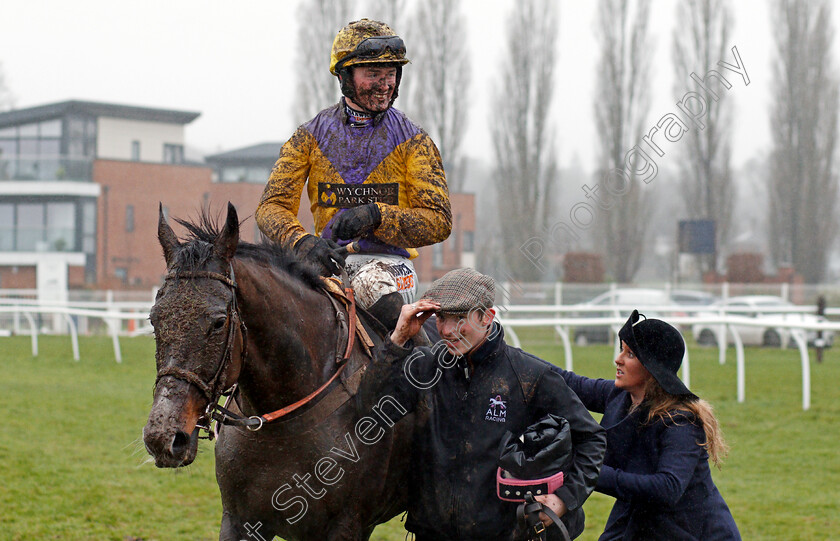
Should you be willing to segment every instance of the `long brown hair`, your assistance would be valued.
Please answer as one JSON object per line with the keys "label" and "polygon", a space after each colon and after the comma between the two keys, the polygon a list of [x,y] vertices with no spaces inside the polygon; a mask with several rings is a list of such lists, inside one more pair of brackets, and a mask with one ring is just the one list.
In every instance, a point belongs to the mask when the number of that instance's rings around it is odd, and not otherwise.
{"label": "long brown hair", "polygon": [[675,416],[680,410],[692,412],[700,422],[706,437],[704,442],[697,443],[705,448],[715,466],[720,469],[729,449],[713,411],[713,407],[707,401],[689,396],[673,395],[666,392],[653,377],[649,377],[645,386],[645,398],[643,403],[648,409],[646,424],[656,419],[675,421]]}

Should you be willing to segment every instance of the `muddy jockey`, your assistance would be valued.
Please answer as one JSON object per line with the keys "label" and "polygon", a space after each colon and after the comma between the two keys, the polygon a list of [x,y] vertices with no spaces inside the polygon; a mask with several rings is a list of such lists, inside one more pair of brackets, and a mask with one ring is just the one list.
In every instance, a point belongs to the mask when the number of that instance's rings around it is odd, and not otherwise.
{"label": "muddy jockey", "polygon": [[[343,98],[299,127],[282,148],[255,214],[260,230],[273,241],[292,245],[298,254],[319,265],[326,276],[340,273],[342,266],[347,272],[359,303],[392,328],[402,304],[413,302],[417,280],[412,260],[417,254],[415,248],[441,242],[450,235],[452,220],[448,189],[439,151],[427,133],[392,106],[397,97],[403,66],[408,63],[404,41],[384,23],[364,19],[352,22],[339,31],[332,46],[330,72],[338,78]],[[303,188],[307,190],[315,225],[315,234],[307,233],[297,218]]]}

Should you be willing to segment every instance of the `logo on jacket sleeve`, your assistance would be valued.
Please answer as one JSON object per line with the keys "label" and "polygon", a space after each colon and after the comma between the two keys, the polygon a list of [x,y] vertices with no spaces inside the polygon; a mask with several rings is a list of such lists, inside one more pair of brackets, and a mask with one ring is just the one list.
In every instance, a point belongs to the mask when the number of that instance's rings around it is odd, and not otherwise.
{"label": "logo on jacket sleeve", "polygon": [[485,416],[485,420],[502,423],[506,422],[506,406],[505,402],[500,395],[497,395],[489,399],[489,406]]}

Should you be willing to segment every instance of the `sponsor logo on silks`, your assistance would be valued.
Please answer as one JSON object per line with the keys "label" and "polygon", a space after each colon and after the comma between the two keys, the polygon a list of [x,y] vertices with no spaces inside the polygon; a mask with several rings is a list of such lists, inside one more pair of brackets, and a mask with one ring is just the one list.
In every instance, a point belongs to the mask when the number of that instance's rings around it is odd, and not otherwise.
{"label": "sponsor logo on silks", "polygon": [[399,263],[397,264],[389,265],[388,268],[389,273],[394,277],[399,291],[404,291],[413,289],[415,286],[414,275],[411,269],[403,263]]}
{"label": "sponsor logo on silks", "polygon": [[485,415],[485,420],[502,423],[506,422],[506,406],[505,402],[500,395],[496,395],[494,398],[490,398],[488,410]]}
{"label": "sponsor logo on silks", "polygon": [[360,184],[356,185],[324,182],[319,182],[318,187],[318,205],[322,207],[341,208],[350,208],[360,205],[372,203],[382,203],[392,205],[399,205],[399,183],[382,183]]}

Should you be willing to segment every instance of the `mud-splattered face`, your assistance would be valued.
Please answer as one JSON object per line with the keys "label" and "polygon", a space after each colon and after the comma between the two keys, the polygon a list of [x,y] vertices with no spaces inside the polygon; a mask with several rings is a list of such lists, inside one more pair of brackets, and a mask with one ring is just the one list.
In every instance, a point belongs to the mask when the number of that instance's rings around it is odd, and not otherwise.
{"label": "mud-splattered face", "polygon": [[[165,283],[151,312],[151,319],[155,330],[157,371],[174,366],[193,374],[201,381],[210,384],[223,361],[228,331],[228,302],[231,292],[220,282],[209,280],[196,281],[180,280]],[[195,427],[207,404],[207,398],[197,386],[179,377],[165,376],[158,380],[155,390],[153,406],[143,435],[148,452],[154,456],[157,467],[178,467],[191,463],[195,458],[197,446]]]}
{"label": "mud-splattered face", "polygon": [[474,310],[467,315],[455,315],[439,312],[436,319],[437,329],[450,354],[458,356],[465,355],[483,342],[489,331],[494,315],[492,310]]}
{"label": "mud-splattered face", "polygon": [[390,66],[374,66],[358,65],[352,71],[353,82],[355,87],[355,96],[350,102],[351,107],[374,113],[384,112],[389,108],[397,82],[397,68]]}

